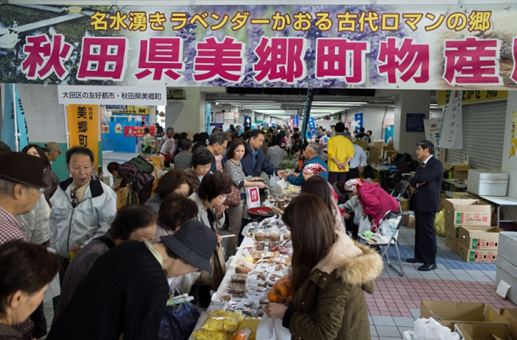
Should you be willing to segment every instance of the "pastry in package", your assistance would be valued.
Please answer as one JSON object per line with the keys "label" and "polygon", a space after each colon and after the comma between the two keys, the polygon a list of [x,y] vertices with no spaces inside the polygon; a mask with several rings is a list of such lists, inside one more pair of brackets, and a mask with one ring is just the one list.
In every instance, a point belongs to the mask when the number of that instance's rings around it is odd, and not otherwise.
{"label": "pastry in package", "polygon": [[202,328],[208,331],[232,333],[236,331],[240,322],[243,318],[242,314],[238,313],[221,310],[217,310],[211,312],[208,317]]}

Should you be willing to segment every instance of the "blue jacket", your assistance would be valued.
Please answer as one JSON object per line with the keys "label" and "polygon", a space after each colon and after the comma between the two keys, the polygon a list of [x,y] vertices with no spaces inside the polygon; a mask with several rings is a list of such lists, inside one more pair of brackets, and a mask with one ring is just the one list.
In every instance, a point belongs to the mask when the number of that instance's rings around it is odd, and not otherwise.
{"label": "blue jacket", "polygon": [[[303,169],[306,165],[314,163],[317,163],[323,166],[327,171],[328,172],[321,172],[320,175],[321,176],[327,180],[328,180],[328,174],[329,176],[328,169],[328,165],[323,161],[319,155],[303,163],[302,172],[296,177],[289,175],[287,178],[287,180],[290,184],[295,185],[300,185],[304,186],[305,180],[303,176]],[[303,192],[303,187],[302,190]]]}
{"label": "blue jacket", "polygon": [[[248,154],[241,160],[243,171],[246,176],[252,176],[256,177],[260,176],[262,171],[270,175],[276,174],[277,169],[266,157],[260,149],[256,150],[256,163],[253,167],[253,156],[251,152],[251,148],[248,141],[246,145],[248,150]],[[226,161],[229,159],[225,156],[222,161],[223,168]]]}

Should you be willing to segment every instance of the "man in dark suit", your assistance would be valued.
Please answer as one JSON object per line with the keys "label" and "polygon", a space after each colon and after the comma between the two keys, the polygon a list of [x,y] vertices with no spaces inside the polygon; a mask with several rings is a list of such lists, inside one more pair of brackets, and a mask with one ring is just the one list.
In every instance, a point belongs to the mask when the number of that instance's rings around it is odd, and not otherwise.
{"label": "man in dark suit", "polygon": [[417,168],[414,175],[409,183],[416,189],[410,201],[410,207],[415,213],[416,227],[415,239],[414,258],[408,258],[406,262],[413,263],[424,263],[418,269],[421,271],[428,271],[436,269],[436,255],[437,251],[436,236],[434,228],[434,221],[436,213],[439,208],[440,193],[443,177],[443,167],[441,162],[433,156],[434,150],[434,145],[428,139],[417,143],[417,157],[422,162]]}

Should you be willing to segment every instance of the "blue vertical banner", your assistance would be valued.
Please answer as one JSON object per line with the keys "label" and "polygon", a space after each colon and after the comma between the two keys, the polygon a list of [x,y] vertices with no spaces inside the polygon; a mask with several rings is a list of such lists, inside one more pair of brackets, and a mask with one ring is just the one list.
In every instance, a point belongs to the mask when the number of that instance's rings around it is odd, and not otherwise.
{"label": "blue vertical banner", "polygon": [[363,127],[363,113],[356,113],[354,117],[355,120],[358,124],[357,128],[359,128]]}
{"label": "blue vertical banner", "polygon": [[207,103],[206,105],[205,112],[206,115],[205,120],[205,129],[207,133],[210,133],[211,114],[211,104]]}
{"label": "blue vertical banner", "polygon": [[26,123],[25,114],[21,100],[18,90],[17,85],[13,84],[8,85],[14,87],[15,91],[16,101],[16,111],[17,123],[19,143],[19,151],[29,144],[28,139],[28,128]]}
{"label": "blue vertical banner", "polygon": [[14,151],[16,150],[15,136],[16,132],[15,130],[14,111],[13,99],[12,84],[5,84],[5,94],[3,97],[4,101],[3,120],[1,135],[1,141],[5,143]]}
{"label": "blue vertical banner", "polygon": [[251,123],[252,119],[251,121],[251,116],[247,115],[245,115],[244,118],[244,124],[243,122],[244,127],[251,127],[252,124]]}
{"label": "blue vertical banner", "polygon": [[316,129],[316,126],[314,117],[309,117],[309,122],[308,120],[309,128],[313,128]]}
{"label": "blue vertical banner", "polygon": [[293,115],[293,128],[299,128],[299,115],[295,115],[294,117]]}

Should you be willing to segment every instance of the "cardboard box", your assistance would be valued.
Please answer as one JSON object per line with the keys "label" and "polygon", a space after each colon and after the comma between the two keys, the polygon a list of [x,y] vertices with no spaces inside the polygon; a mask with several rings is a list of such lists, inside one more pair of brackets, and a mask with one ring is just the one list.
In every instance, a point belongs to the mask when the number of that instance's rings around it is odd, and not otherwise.
{"label": "cardboard box", "polygon": [[443,162],[442,163],[442,167],[443,165],[444,172],[451,172],[453,173],[452,178],[455,179],[468,179],[468,170],[472,168],[471,167],[467,165],[454,165],[449,163]]}
{"label": "cardboard box", "polygon": [[470,199],[447,199],[445,202],[445,221],[455,225],[467,225],[490,226],[491,220],[491,205],[485,203],[478,200]]}
{"label": "cardboard box", "polygon": [[461,333],[464,340],[504,340],[508,339],[509,330],[508,332],[509,325],[497,324],[471,324],[457,323],[457,331]]}
{"label": "cardboard box", "polygon": [[374,147],[372,148],[370,148],[368,156],[368,161],[367,159],[368,164],[374,163],[378,163],[381,152],[382,151],[378,148]]}
{"label": "cardboard box", "polygon": [[[452,238],[457,239],[459,235],[459,227],[445,221],[444,229],[446,234],[446,235],[450,235]],[[455,249],[454,250],[455,252]]]}
{"label": "cardboard box", "polygon": [[415,227],[415,216],[413,215],[404,215],[404,223],[406,227],[414,229]]}
{"label": "cardboard box", "polygon": [[458,242],[460,244],[468,249],[491,250],[498,250],[499,240],[499,233],[504,230],[495,227],[477,226],[459,226]]}
{"label": "cardboard box", "polygon": [[364,151],[366,151],[368,146],[368,142],[363,140],[356,140],[358,141],[354,141],[353,144],[361,146]]}
{"label": "cardboard box", "polygon": [[445,239],[445,243],[448,248],[454,252],[456,252],[457,242],[457,241],[456,237],[452,237],[451,235],[447,235],[446,233]]}
{"label": "cardboard box", "polygon": [[382,157],[383,160],[387,160],[388,158],[392,156],[392,154],[397,152],[399,151],[393,150],[386,150],[381,153]]}
{"label": "cardboard box", "polygon": [[508,327],[508,323],[494,308],[487,304],[485,312],[485,303],[471,302],[432,301],[421,301],[420,318],[427,318],[434,317],[441,325],[448,327],[452,330],[455,323],[488,325],[486,323],[502,325]]}
{"label": "cardboard box", "polygon": [[382,145],[381,152],[385,153],[383,152],[390,150],[395,150],[394,146],[392,145],[384,145],[383,147]]}
{"label": "cardboard box", "polygon": [[474,196],[467,192],[461,192],[445,191],[445,196],[447,196],[447,198],[458,199],[476,199],[478,198]]}
{"label": "cardboard box", "polygon": [[515,340],[517,340],[517,309],[502,309],[501,312],[502,317],[503,317],[508,321],[509,325],[509,335],[510,339]]}
{"label": "cardboard box", "polygon": [[384,141],[374,141],[372,142],[373,146],[373,147],[381,149],[385,144]]}
{"label": "cardboard box", "polygon": [[486,263],[495,263],[497,259],[498,254],[497,250],[486,250],[468,249],[458,242],[457,245],[456,252],[465,262]]}

